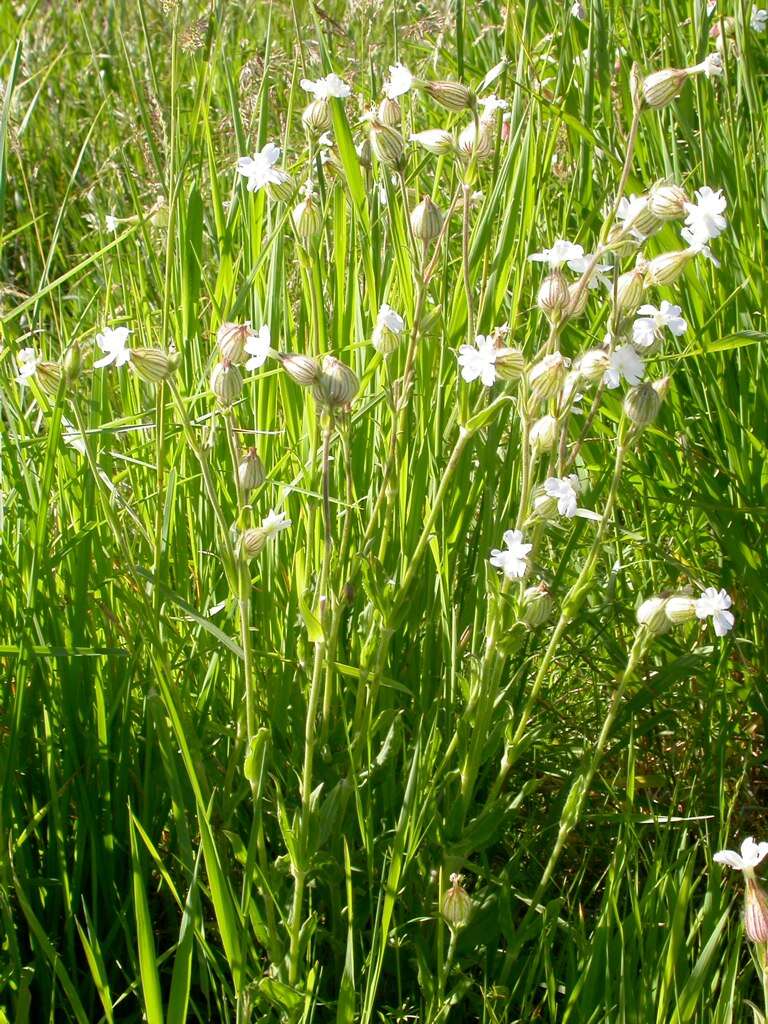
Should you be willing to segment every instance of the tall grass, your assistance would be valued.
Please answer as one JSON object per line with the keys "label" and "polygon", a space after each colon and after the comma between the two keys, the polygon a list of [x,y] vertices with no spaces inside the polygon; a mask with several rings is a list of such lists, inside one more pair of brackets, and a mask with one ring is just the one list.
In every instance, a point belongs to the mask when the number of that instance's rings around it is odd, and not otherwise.
{"label": "tall grass", "polygon": [[[584,21],[555,1],[438,5],[124,2],[61,4],[19,0],[0,8],[1,454],[0,695],[0,1019],[18,1021],[377,1021],[748,1022],[758,1021],[764,988],[739,926],[740,883],[712,864],[711,851],[763,829],[766,446],[766,45],[742,0],[712,16],[696,2],[589,3]],[[529,455],[530,410],[523,382],[466,383],[457,372],[457,348],[505,323],[529,366],[549,344],[573,359],[603,342],[611,291],[591,296],[585,317],[551,330],[535,302],[542,274],[526,257],[565,237],[593,251],[620,194],[642,193],[659,180],[724,189],[729,229],[713,243],[721,268],[697,256],[674,286],[647,294],[680,303],[689,328],[649,362],[649,377],[672,379],[657,420],[637,434],[622,411],[623,386],[559,425],[563,444],[534,463]],[[509,105],[494,121],[494,156],[481,163],[434,156],[407,141],[412,132],[471,123],[416,90],[402,97],[405,158],[399,173],[357,154],[389,66],[399,59],[423,79],[461,81],[473,89],[504,59],[492,87]],[[223,321],[268,324],[276,351],[338,357],[361,381],[351,408],[329,411],[272,359],[250,373],[234,406],[218,403],[208,387]],[[655,638],[635,620],[639,602],[658,593],[716,585],[733,595],[736,628],[724,639],[696,620]],[[302,245],[287,203],[247,191],[236,160],[276,141],[295,185],[315,179],[320,232]],[[721,80],[692,77],[671,105],[633,117],[630,68],[690,67],[715,48],[712,25],[730,33]],[[154,385],[127,367],[92,369],[98,331],[127,325],[133,345],[179,353],[176,373]],[[535,489],[571,455],[587,486],[579,501],[604,520],[531,519]],[[308,98],[299,83],[333,71],[353,86],[352,98],[332,101],[332,159],[300,120]],[[516,522],[535,543],[529,580],[506,583],[487,559]],[[71,370],[75,345],[83,367],[46,392],[40,373],[20,388],[16,356],[26,346]],[[426,194],[448,215],[441,236],[421,249],[409,215]],[[292,523],[248,561],[238,538],[275,508]],[[522,625],[524,589],[541,577],[553,595],[553,616],[536,630]],[[370,343],[383,301],[407,322],[395,353],[383,357]],[[236,484],[237,462],[254,445],[266,478],[251,494]],[[462,927],[449,928],[451,875],[461,873],[472,911]],[[648,257],[682,246],[672,223],[646,243]]]}

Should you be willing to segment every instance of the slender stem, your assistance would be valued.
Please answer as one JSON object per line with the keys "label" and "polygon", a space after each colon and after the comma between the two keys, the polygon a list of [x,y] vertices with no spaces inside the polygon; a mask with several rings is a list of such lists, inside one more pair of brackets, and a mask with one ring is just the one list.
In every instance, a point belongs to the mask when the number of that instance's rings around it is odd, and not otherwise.
{"label": "slender stem", "polygon": [[470,219],[471,185],[465,181],[462,186],[463,200],[462,247],[462,267],[467,310],[467,335],[468,343],[472,344],[475,338],[473,301],[470,268]]}

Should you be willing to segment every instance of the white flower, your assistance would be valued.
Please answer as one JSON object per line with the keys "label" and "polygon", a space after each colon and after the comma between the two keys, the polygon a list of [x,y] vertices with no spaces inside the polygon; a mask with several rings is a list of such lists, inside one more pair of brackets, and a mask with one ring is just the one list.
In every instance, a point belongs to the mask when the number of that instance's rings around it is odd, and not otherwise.
{"label": "white flower", "polygon": [[753,5],[750,21],[750,26],[753,31],[760,33],[764,32],[768,24],[768,10],[764,9],[760,9]]}
{"label": "white flower", "polygon": [[645,364],[632,345],[624,345],[610,353],[611,364],[603,376],[603,382],[607,388],[612,389],[618,387],[623,377],[632,386],[638,385],[645,375]]}
{"label": "white flower", "polygon": [[[589,289],[593,289],[602,284],[610,287],[610,280],[605,276],[613,270],[612,265],[598,263],[593,267],[588,284]],[[582,256],[567,260],[567,266],[572,270],[583,275],[592,261],[594,254],[585,253]]]}
{"label": "white flower", "polygon": [[398,335],[402,332],[405,326],[405,320],[394,309],[384,302],[380,308],[377,319],[376,328],[386,329]]}
{"label": "white flower", "polygon": [[695,612],[698,619],[712,618],[716,636],[724,636],[731,630],[734,624],[734,614],[728,610],[732,604],[731,598],[724,589],[718,590],[712,586],[703,590],[701,597],[695,601]]}
{"label": "white flower", "polygon": [[505,110],[508,106],[508,101],[497,98],[496,94],[492,92],[489,96],[478,99],[478,105],[483,108],[483,118],[487,120],[492,118],[496,110]]}
{"label": "white flower", "polygon": [[714,191],[709,186],[704,186],[695,193],[697,201],[695,204],[687,202],[683,205],[687,213],[685,223],[687,231],[684,231],[683,236],[686,240],[705,243],[719,236],[727,228],[727,220],[723,214],[727,205],[727,199],[721,190]]}
{"label": "white flower", "polygon": [[26,385],[31,377],[35,374],[39,359],[33,348],[28,347],[21,350],[17,355],[17,361],[19,368],[19,373],[16,378],[16,382],[21,385]]}
{"label": "white flower", "polygon": [[383,303],[380,308],[372,335],[372,343],[375,349],[385,355],[389,354],[396,349],[399,337],[405,327],[405,319],[387,304]]}
{"label": "white flower", "polygon": [[747,837],[742,844],[740,855],[734,851],[728,850],[722,850],[715,853],[713,858],[716,863],[724,864],[734,869],[753,874],[754,870],[768,854],[768,842],[756,843],[752,837]]}
{"label": "white flower", "polygon": [[247,178],[247,190],[253,192],[259,190],[269,183],[280,184],[282,180],[280,170],[274,167],[279,159],[281,150],[275,143],[267,143],[260,152],[256,153],[253,157],[242,157],[237,160],[237,172]]}
{"label": "white flower", "polygon": [[524,578],[527,568],[527,559],[533,545],[529,543],[522,543],[522,532],[518,530],[508,530],[503,535],[503,540],[506,545],[506,550],[492,549],[490,557],[490,562],[494,567],[501,568],[508,579]]}
{"label": "white flower", "polygon": [[452,134],[446,130],[440,129],[431,129],[417,133],[410,134],[410,141],[418,144],[424,147],[427,151],[436,155],[443,155],[448,153],[455,149],[455,143]]}
{"label": "white flower", "polygon": [[131,357],[131,352],[127,345],[127,341],[131,331],[127,328],[122,326],[114,329],[107,327],[95,337],[96,344],[107,354],[93,363],[94,368],[100,368],[114,363],[115,367],[120,367],[129,362]]}
{"label": "white flower", "polygon": [[544,490],[547,496],[556,500],[558,513],[568,518],[578,517],[597,520],[601,518],[597,513],[578,507],[578,495],[580,491],[580,481],[575,473],[563,478],[551,477],[544,482]]}
{"label": "white flower", "polygon": [[616,214],[616,221],[629,229],[629,234],[638,241],[645,241],[646,235],[631,226],[635,221],[645,213],[648,204],[648,200],[647,196],[633,194],[628,197],[625,196],[621,198]]}
{"label": "white flower", "polygon": [[271,338],[269,326],[265,324],[260,328],[258,332],[250,332],[244,347],[246,352],[252,357],[245,364],[245,370],[253,370],[258,368],[264,364],[271,351]]}
{"label": "white flower", "polygon": [[484,386],[489,387],[493,385],[497,378],[495,366],[498,350],[492,336],[478,335],[475,340],[475,346],[469,345],[462,345],[459,350],[458,363],[461,369],[461,376],[466,382],[471,382],[479,378]]}
{"label": "white flower", "polygon": [[552,269],[556,269],[571,260],[577,260],[584,256],[584,250],[582,246],[562,239],[557,239],[551,248],[546,248],[541,252],[529,255],[528,260],[536,262],[547,262]]}
{"label": "white flower", "polygon": [[394,99],[409,92],[412,87],[413,81],[413,76],[410,70],[406,66],[401,63],[389,66],[389,77],[384,86],[385,95],[390,99]]}
{"label": "white flower", "polygon": [[572,5],[570,13],[574,17],[583,21],[587,19],[587,13],[580,0],[576,0]]}
{"label": "white flower", "polygon": [[111,214],[105,215],[105,229],[107,232],[114,233],[118,230],[119,222],[118,218]]}
{"label": "white flower", "polygon": [[633,323],[633,342],[637,347],[644,348],[651,347],[657,339],[663,335],[664,329],[668,328],[674,336],[680,336],[687,330],[687,322],[680,316],[681,308],[663,299],[658,309],[650,304],[645,304],[638,309],[638,313],[642,315]]}
{"label": "white flower", "polygon": [[329,130],[319,136],[318,141],[318,145],[321,147],[325,147],[330,148],[334,146],[334,141]]}
{"label": "white flower", "polygon": [[300,84],[303,89],[315,96],[316,99],[338,98],[343,99],[351,96],[351,87],[347,84],[335,73],[331,73],[325,77],[317,80],[301,79]]}
{"label": "white flower", "polygon": [[712,52],[698,65],[692,70],[697,71],[702,71],[708,79],[722,76],[724,72],[724,68],[720,54],[716,52]]}
{"label": "white flower", "polygon": [[261,527],[268,538],[274,537],[279,533],[287,529],[292,525],[292,521],[286,518],[285,512],[276,512],[271,509],[269,513],[262,521]]}

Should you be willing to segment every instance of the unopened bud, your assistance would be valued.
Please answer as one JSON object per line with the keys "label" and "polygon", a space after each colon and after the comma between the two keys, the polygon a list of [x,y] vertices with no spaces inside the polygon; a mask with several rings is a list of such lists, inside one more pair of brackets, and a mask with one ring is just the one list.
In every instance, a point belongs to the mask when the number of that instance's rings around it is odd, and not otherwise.
{"label": "unopened bud", "polygon": [[309,196],[297,205],[292,212],[292,218],[297,237],[305,248],[311,247],[320,232],[322,225],[322,216],[319,208],[312,198]]}
{"label": "unopened bud", "polygon": [[302,122],[306,130],[313,132],[321,133],[331,128],[332,122],[332,117],[328,98],[318,98],[309,103],[302,113]]}
{"label": "unopened bud", "polygon": [[413,210],[410,215],[411,226],[415,238],[424,242],[430,242],[439,235],[443,221],[442,213],[432,201],[429,196],[425,195],[422,201]]}
{"label": "unopened bud", "polygon": [[444,898],[442,908],[443,917],[452,929],[457,930],[467,923],[473,910],[473,902],[469,895],[462,885],[462,876],[454,873],[450,875],[451,886]]}
{"label": "unopened bud", "polygon": [[361,166],[367,169],[370,169],[372,165],[371,154],[371,146],[367,135],[356,148],[359,162]]}
{"label": "unopened bud", "polygon": [[359,390],[360,383],[355,373],[345,364],[333,356],[326,355],[323,359],[319,376],[313,386],[313,394],[318,401],[332,408],[344,407],[350,404]]}
{"label": "unopened bud", "polygon": [[237,472],[239,485],[241,489],[245,494],[259,487],[264,481],[265,477],[264,468],[255,448],[250,448],[239,464]]}
{"label": "unopened bud", "polygon": [[656,218],[662,221],[673,221],[685,217],[686,213],[685,206],[688,201],[688,197],[683,189],[674,184],[662,184],[654,187],[651,191],[648,204],[650,210]]}
{"label": "unopened bud", "polygon": [[547,415],[537,420],[530,429],[529,436],[529,444],[531,448],[541,452],[545,452],[551,450],[554,446],[557,440],[558,433],[557,426],[557,419],[553,416]]}
{"label": "unopened bud", "polygon": [[695,249],[689,249],[665,253],[650,260],[646,266],[645,277],[647,285],[666,285],[674,282],[679,278],[689,261],[693,259],[696,254]]}
{"label": "unopened bud", "polygon": [[646,105],[652,108],[661,108],[672,102],[680,93],[688,75],[686,69],[679,69],[669,68],[647,75],[643,82],[643,98]]}
{"label": "unopened bud", "polygon": [[249,528],[242,532],[239,539],[238,546],[239,553],[243,556],[249,559],[258,555],[265,545],[267,537],[266,532],[261,528]]}
{"label": "unopened bud", "polygon": [[57,393],[62,377],[62,368],[59,363],[47,361],[37,361],[35,368],[35,378],[44,393],[50,397],[55,397]]}
{"label": "unopened bud", "polygon": [[157,383],[168,378],[175,370],[175,360],[171,359],[167,353],[157,348],[138,347],[131,349],[131,356],[130,365],[140,378],[150,383]]}
{"label": "unopened bud", "polygon": [[456,147],[454,139],[451,133],[445,130],[439,129],[432,129],[410,135],[410,141],[416,143],[434,155],[445,155],[454,151]]}
{"label": "unopened bud", "polygon": [[551,616],[553,608],[553,601],[548,588],[544,582],[539,585],[527,588],[523,595],[523,609],[522,620],[529,629],[535,629],[546,623]]}
{"label": "unopened bud", "polygon": [[396,166],[400,164],[404,151],[404,143],[403,138],[399,130],[374,119],[371,123],[369,136],[372,151],[381,164],[389,166]]}
{"label": "unopened bud", "polygon": [[278,353],[277,357],[282,367],[291,378],[300,386],[309,387],[314,385],[320,375],[320,367],[314,358],[301,354],[294,354]]}
{"label": "unopened bud", "polygon": [[659,220],[650,209],[648,196],[634,197],[622,226],[624,232],[635,232],[645,237],[649,236],[660,228]]}
{"label": "unopened bud", "polygon": [[568,284],[562,272],[558,269],[554,269],[547,276],[540,287],[537,297],[537,304],[549,321],[553,324],[559,323],[568,310],[571,300]]}
{"label": "unopened bud", "polygon": [[81,358],[81,349],[78,341],[74,340],[65,353],[62,363],[63,372],[66,380],[69,382],[75,381],[80,375],[82,359]]}
{"label": "unopened bud", "polygon": [[392,98],[385,96],[378,107],[377,116],[378,121],[385,125],[392,127],[396,127],[400,125],[402,118],[402,113],[400,104],[396,98]]}
{"label": "unopened bud", "polygon": [[525,359],[521,350],[513,347],[499,347],[497,351],[495,364],[495,368],[498,376],[502,379],[511,381],[520,379],[523,375],[525,370]]}
{"label": "unopened bud", "polygon": [[638,240],[627,234],[621,225],[614,224],[609,231],[606,248],[615,253],[618,258],[624,258],[632,254],[637,249],[639,244]]}
{"label": "unopened bud", "polygon": [[628,391],[624,401],[624,411],[627,417],[633,424],[642,429],[654,421],[658,414],[661,404],[661,398],[652,384],[646,382],[632,388]]}
{"label": "unopened bud", "polygon": [[240,371],[236,365],[227,361],[222,361],[213,368],[210,381],[211,390],[222,406],[229,406],[239,399],[243,390],[243,383]]}
{"label": "unopened bud", "polygon": [[567,310],[567,316],[571,319],[575,319],[583,315],[587,306],[589,295],[589,288],[580,281],[572,282],[568,287],[569,299]]}
{"label": "unopened bud", "polygon": [[240,324],[233,322],[225,322],[218,329],[216,338],[221,360],[237,364],[244,363],[246,359],[245,345],[252,332],[250,321]]}
{"label": "unopened bud", "polygon": [[531,390],[531,398],[533,402],[543,401],[553,397],[561,390],[566,374],[566,363],[563,357],[558,351],[543,358],[530,369],[528,379]]}
{"label": "unopened bud", "polygon": [[459,111],[467,109],[472,109],[475,105],[475,97],[467,87],[460,83],[450,81],[420,82],[420,87],[433,99],[446,109],[452,111]]}
{"label": "unopened bud", "polygon": [[666,599],[661,597],[651,597],[643,602],[637,610],[636,616],[638,624],[645,627],[652,635],[656,636],[665,634],[671,629],[672,625],[665,611]]}
{"label": "unopened bud", "polygon": [[644,274],[642,270],[636,268],[619,276],[616,282],[615,290],[611,293],[614,304],[615,315],[620,318],[631,317],[637,310],[642,300],[644,287]]}
{"label": "unopened bud", "polygon": [[284,202],[289,202],[295,191],[295,184],[290,174],[282,169],[273,169],[272,174],[279,180],[270,180],[266,187],[267,193],[272,200]]}

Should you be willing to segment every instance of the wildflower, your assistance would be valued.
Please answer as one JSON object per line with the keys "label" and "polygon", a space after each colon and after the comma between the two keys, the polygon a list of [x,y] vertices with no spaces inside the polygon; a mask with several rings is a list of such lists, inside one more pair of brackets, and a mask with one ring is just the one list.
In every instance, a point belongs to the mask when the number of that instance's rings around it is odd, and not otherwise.
{"label": "wildflower", "polygon": [[576,366],[576,370],[580,378],[589,381],[596,381],[602,379],[611,367],[611,358],[608,352],[602,349],[594,349],[588,351],[581,356]]}
{"label": "wildflower", "polygon": [[685,210],[687,215],[685,221],[686,231],[684,236],[688,241],[705,243],[719,236],[727,228],[727,220],[723,214],[727,205],[727,199],[721,190],[714,191],[707,185],[695,192],[697,203],[685,203]]}
{"label": "wildflower", "polygon": [[636,615],[638,624],[645,627],[653,636],[658,636],[668,632],[672,627],[672,623],[666,613],[666,598],[655,596],[645,600],[637,610]]}
{"label": "wildflower", "polygon": [[335,357],[327,354],[322,360],[319,373],[313,385],[313,394],[316,400],[332,408],[341,408],[350,404],[359,390],[360,382],[353,370]]}
{"label": "wildflower", "polygon": [[645,266],[638,265],[632,270],[626,272],[618,277],[614,290],[611,296],[614,303],[616,313],[620,318],[632,316],[636,311],[641,301],[644,287],[644,280]]}
{"label": "wildflower", "polygon": [[656,341],[662,336],[665,328],[669,329],[674,336],[681,336],[687,330],[687,323],[680,315],[681,311],[680,307],[670,303],[663,299],[658,309],[649,303],[640,307],[637,312],[642,315],[634,322],[632,330],[633,342],[636,347],[647,349],[653,346]]}
{"label": "wildflower", "polygon": [[546,262],[553,270],[559,268],[569,261],[578,260],[584,256],[584,250],[581,245],[569,242],[567,240],[557,239],[551,248],[546,248],[539,252],[528,256],[529,261],[538,262]]}
{"label": "wildflower", "polygon": [[221,405],[227,407],[239,400],[242,394],[243,386],[242,376],[237,365],[224,360],[215,365],[211,373],[210,384],[211,390]]}
{"label": "wildflower", "polygon": [[650,193],[648,201],[648,208],[653,215],[662,221],[675,220],[683,217],[688,198],[684,190],[675,184],[660,184],[653,187]]}
{"label": "wildflower", "polygon": [[553,602],[547,583],[542,582],[535,586],[529,587],[524,592],[522,602],[522,622],[530,629],[535,629],[546,623],[552,614]]}
{"label": "wildflower", "polygon": [[[609,286],[610,282],[606,276],[614,269],[608,264],[596,263],[592,268],[590,276],[587,285],[589,289],[593,289],[602,284]],[[567,266],[572,270],[583,275],[587,270],[595,254],[586,253],[581,256],[567,260]]]}
{"label": "wildflower", "polygon": [[[698,619],[712,618],[716,636],[724,636],[732,629],[735,621],[733,613],[729,610],[732,604],[731,598],[724,589],[718,590],[711,586],[702,592],[701,596],[695,603],[695,612]],[[764,844],[768,850],[768,844]]]}
{"label": "wildflower", "polygon": [[458,151],[469,160],[474,156],[478,160],[486,159],[492,155],[494,150],[494,140],[492,126],[486,120],[481,120],[479,124],[479,132],[474,122],[466,126],[460,133],[457,144]]}
{"label": "wildflower", "polygon": [[563,478],[551,477],[544,482],[544,490],[547,496],[556,500],[558,513],[568,518],[578,517],[599,520],[600,516],[594,512],[578,507],[578,496],[580,489],[579,479],[575,473]]}
{"label": "wildflower", "polygon": [[323,99],[336,98],[343,99],[351,96],[351,87],[346,83],[335,73],[331,73],[323,78],[317,80],[301,79],[300,84],[303,89],[311,94],[317,99]]}
{"label": "wildflower", "polygon": [[131,360],[131,351],[127,345],[128,338],[131,333],[130,329],[122,326],[114,329],[108,327],[96,335],[95,341],[106,354],[94,363],[94,368],[104,367],[113,363],[117,367],[121,367]]}
{"label": "wildflower", "polygon": [[259,487],[264,481],[265,477],[264,468],[256,449],[252,447],[245,454],[239,464],[237,472],[238,482],[242,492],[246,494],[251,491]]}
{"label": "wildflower", "polygon": [[624,345],[610,353],[610,365],[603,375],[603,382],[607,388],[613,389],[619,386],[622,378],[626,380],[630,385],[638,385],[645,373],[645,365],[643,360],[631,345]]}
{"label": "wildflower", "polygon": [[405,320],[394,309],[384,302],[380,307],[372,337],[372,343],[375,349],[385,355],[391,353],[397,346],[400,335],[405,327]]}
{"label": "wildflower", "polygon": [[568,313],[572,305],[572,299],[568,284],[560,269],[554,269],[544,279],[537,294],[537,305],[552,324],[557,323]]}
{"label": "wildflower", "polygon": [[542,451],[549,451],[554,445],[557,439],[557,419],[551,415],[546,415],[536,421],[530,429],[529,438],[529,444],[532,449]]}
{"label": "wildflower", "polygon": [[260,152],[255,153],[253,157],[242,157],[237,160],[237,172],[246,178],[248,191],[255,192],[271,183],[280,185],[283,181],[281,172],[274,167],[280,156],[280,148],[273,143],[267,143]]}
{"label": "wildflower", "polygon": [[419,82],[421,88],[433,99],[446,109],[453,111],[459,111],[472,108],[475,103],[475,98],[471,91],[463,84],[451,81]]}
{"label": "wildflower", "polygon": [[105,215],[105,230],[110,233],[115,233],[118,229],[119,223],[118,218],[111,214]]}
{"label": "wildflower", "polygon": [[624,231],[628,233],[638,241],[644,241],[659,225],[658,219],[652,212],[649,206],[649,197],[633,195],[622,197],[616,212],[616,219],[623,227]]}
{"label": "wildflower", "polygon": [[16,382],[23,386],[29,383],[30,378],[36,373],[39,361],[40,361],[32,347],[26,347],[19,352],[17,356],[17,360],[19,367],[19,373],[16,378]]}
{"label": "wildflower", "polygon": [[423,242],[428,243],[438,236],[441,230],[443,222],[443,216],[440,210],[432,201],[429,196],[425,195],[422,201],[412,211],[410,215],[411,227],[415,238]]}
{"label": "wildflower", "polygon": [[276,512],[271,508],[269,513],[262,521],[261,528],[264,532],[267,538],[272,538],[276,536],[281,532],[287,529],[292,525],[292,521],[286,518],[285,512]]}
{"label": "wildflower", "polygon": [[246,370],[253,370],[263,365],[271,351],[271,338],[269,326],[265,324],[259,329],[258,333],[250,333],[244,347],[244,351],[252,357],[246,362],[245,366]]}
{"label": "wildflower", "polygon": [[506,110],[508,106],[508,101],[498,98],[494,92],[488,96],[478,100],[478,105],[483,108],[483,112],[482,116],[483,120],[491,120],[497,110]]}
{"label": "wildflower", "polygon": [[415,133],[410,135],[410,141],[419,144],[429,152],[435,155],[444,155],[451,152],[455,149],[455,143],[452,134],[446,130],[438,129],[433,129]]}
{"label": "wildflower", "polygon": [[528,374],[531,398],[533,402],[543,401],[553,397],[559,392],[564,382],[569,362],[558,351],[544,357],[531,367]]}
{"label": "wildflower", "polygon": [[493,336],[478,335],[475,340],[475,345],[462,345],[459,350],[458,363],[461,369],[461,376],[466,382],[471,382],[479,378],[484,386],[491,387],[497,379],[497,373],[495,365],[499,352]]}
{"label": "wildflower", "polygon": [[753,837],[747,837],[742,844],[740,854],[730,850],[722,850],[715,853],[713,857],[714,861],[743,872],[745,883],[745,908],[744,919],[745,933],[750,941],[761,943],[768,943],[768,906],[765,893],[755,874],[755,869],[768,854],[768,842],[755,843]]}
{"label": "wildflower", "polygon": [[762,33],[766,31],[766,27],[768,27],[768,10],[764,9],[759,9],[753,4],[750,21],[750,26],[752,30],[758,33]]}
{"label": "wildflower", "polygon": [[523,578],[527,571],[527,559],[533,545],[522,541],[523,536],[521,530],[508,530],[503,535],[503,540],[506,546],[505,550],[494,549],[491,551],[490,562],[494,567],[501,568],[509,580]]}
{"label": "wildflower", "polygon": [[384,86],[384,92],[387,98],[394,99],[409,92],[413,84],[413,76],[409,69],[401,63],[389,66],[389,77]]}
{"label": "wildflower", "polygon": [[584,21],[587,19],[587,12],[580,0],[575,0],[571,7],[570,11],[571,15],[579,20]]}
{"label": "wildflower", "polygon": [[714,256],[709,245],[704,241],[698,239],[690,229],[685,228],[681,230],[681,236],[689,245],[688,253],[690,257],[697,255],[702,255],[712,263],[718,269],[721,265],[720,261]]}
{"label": "wildflower", "polygon": [[454,873],[450,875],[451,887],[445,896],[442,906],[442,914],[451,929],[457,930],[466,924],[473,910],[473,901],[461,884],[463,879],[460,874]]}

